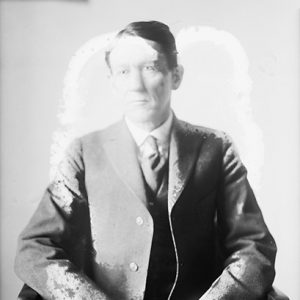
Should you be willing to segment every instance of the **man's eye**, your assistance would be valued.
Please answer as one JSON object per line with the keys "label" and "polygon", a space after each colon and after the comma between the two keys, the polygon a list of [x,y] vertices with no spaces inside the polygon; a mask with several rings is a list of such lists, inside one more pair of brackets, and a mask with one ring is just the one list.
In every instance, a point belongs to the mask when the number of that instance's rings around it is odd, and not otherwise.
{"label": "man's eye", "polygon": [[148,65],[150,66],[145,66],[145,69],[148,71],[157,71],[157,68],[154,66]]}
{"label": "man's eye", "polygon": [[129,72],[129,70],[127,69],[120,69],[118,72],[119,75],[127,75]]}

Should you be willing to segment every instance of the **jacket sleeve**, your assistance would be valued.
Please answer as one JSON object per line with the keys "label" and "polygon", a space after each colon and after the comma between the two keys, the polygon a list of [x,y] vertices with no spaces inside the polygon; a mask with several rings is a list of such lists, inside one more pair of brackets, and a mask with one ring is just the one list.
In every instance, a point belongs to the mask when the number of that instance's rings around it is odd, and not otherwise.
{"label": "jacket sleeve", "polygon": [[217,222],[221,248],[224,256],[224,262],[222,274],[215,281],[210,288],[201,298],[201,300],[233,300],[235,299],[252,300],[266,299],[266,294],[271,288],[275,273],[274,266],[276,251],[275,241],[268,230],[252,190],[247,179],[247,172],[239,158],[230,139],[226,135],[223,144],[223,157],[222,176],[220,194],[218,200]]}
{"label": "jacket sleeve", "polygon": [[77,140],[69,146],[65,156],[58,168],[56,176],[47,189],[38,207],[27,226],[20,235],[15,263],[15,270],[20,279],[40,294],[43,299],[108,299],[84,272],[85,264],[84,253],[88,250],[89,232],[89,213],[86,193],[84,183],[84,166],[80,142]]}

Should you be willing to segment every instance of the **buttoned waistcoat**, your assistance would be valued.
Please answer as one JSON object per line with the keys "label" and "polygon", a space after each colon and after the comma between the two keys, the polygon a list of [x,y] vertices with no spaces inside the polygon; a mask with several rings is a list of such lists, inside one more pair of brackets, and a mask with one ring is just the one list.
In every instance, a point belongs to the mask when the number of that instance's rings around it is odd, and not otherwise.
{"label": "buttoned waistcoat", "polygon": [[[103,130],[91,133],[74,141],[69,147],[54,179],[47,189],[35,213],[20,236],[15,266],[16,272],[22,280],[37,291],[45,299],[113,299],[117,300],[142,299],[144,294],[153,232],[153,221],[145,205],[147,200],[141,171],[137,158],[135,144],[123,120]],[[206,299],[262,299],[271,287],[274,276],[275,243],[264,222],[262,215],[247,179],[247,173],[227,135],[221,132],[189,124],[175,118],[170,140],[169,163],[168,202],[169,219],[177,263],[176,277],[169,298],[173,300]]]}

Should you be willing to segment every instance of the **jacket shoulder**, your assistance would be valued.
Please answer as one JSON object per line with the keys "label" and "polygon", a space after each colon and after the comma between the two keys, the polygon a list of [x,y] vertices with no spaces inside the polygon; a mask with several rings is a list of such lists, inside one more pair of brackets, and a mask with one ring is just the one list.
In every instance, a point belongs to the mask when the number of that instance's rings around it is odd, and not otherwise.
{"label": "jacket shoulder", "polygon": [[89,155],[92,153],[101,153],[103,144],[108,140],[109,140],[112,132],[117,131],[117,123],[109,126],[103,129],[98,130],[82,135],[83,136],[74,137],[65,145],[61,151],[61,155],[58,161],[58,165],[59,164],[64,161],[68,161],[70,162],[74,161],[77,166],[82,169],[84,165],[84,161],[87,155]]}
{"label": "jacket shoulder", "polygon": [[86,147],[92,146],[96,146],[98,147],[102,145],[112,138],[120,129],[121,126],[122,128],[122,121],[118,122],[110,125],[102,129],[96,130],[88,133],[77,138],[77,142],[81,144],[83,149]]}
{"label": "jacket shoulder", "polygon": [[185,132],[189,135],[193,135],[198,136],[204,139],[209,139],[207,140],[214,141],[212,140],[218,141],[224,144],[232,143],[232,139],[229,134],[221,130],[190,123],[186,121],[180,120],[178,120],[178,122]]}

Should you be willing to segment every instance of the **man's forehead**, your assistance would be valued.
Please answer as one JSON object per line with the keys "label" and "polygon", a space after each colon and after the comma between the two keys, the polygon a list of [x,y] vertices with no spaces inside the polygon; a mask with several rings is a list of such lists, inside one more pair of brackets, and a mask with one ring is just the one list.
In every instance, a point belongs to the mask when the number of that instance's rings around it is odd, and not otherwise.
{"label": "man's forehead", "polygon": [[110,56],[112,61],[116,59],[119,60],[126,60],[130,59],[135,60],[144,59],[156,61],[162,59],[164,56],[162,52],[161,53],[161,48],[159,44],[153,41],[149,40],[136,36],[125,36],[116,40],[112,47]]}

